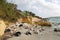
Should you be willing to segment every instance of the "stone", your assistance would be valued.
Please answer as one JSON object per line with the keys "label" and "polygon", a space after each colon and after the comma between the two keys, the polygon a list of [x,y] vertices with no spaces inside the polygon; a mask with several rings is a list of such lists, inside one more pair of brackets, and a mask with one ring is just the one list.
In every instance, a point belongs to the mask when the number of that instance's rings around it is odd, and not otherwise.
{"label": "stone", "polygon": [[34,31],[34,34],[38,34],[38,32]]}
{"label": "stone", "polygon": [[20,24],[19,27],[22,27],[23,25],[24,24]]}
{"label": "stone", "polygon": [[21,36],[21,32],[17,32],[13,34],[14,36],[18,37],[20,34]]}
{"label": "stone", "polygon": [[42,32],[40,29],[39,32]]}
{"label": "stone", "polygon": [[27,32],[24,34],[28,35],[32,35],[31,32]]}
{"label": "stone", "polygon": [[4,32],[4,33],[12,31],[10,29],[6,29]]}

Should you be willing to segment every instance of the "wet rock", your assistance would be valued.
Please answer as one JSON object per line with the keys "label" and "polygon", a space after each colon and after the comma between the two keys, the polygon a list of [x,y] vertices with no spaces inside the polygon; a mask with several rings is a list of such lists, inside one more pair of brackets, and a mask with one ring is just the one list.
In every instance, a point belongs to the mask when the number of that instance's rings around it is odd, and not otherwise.
{"label": "wet rock", "polygon": [[13,34],[14,36],[18,37],[20,34],[21,36],[21,32],[17,32]]}

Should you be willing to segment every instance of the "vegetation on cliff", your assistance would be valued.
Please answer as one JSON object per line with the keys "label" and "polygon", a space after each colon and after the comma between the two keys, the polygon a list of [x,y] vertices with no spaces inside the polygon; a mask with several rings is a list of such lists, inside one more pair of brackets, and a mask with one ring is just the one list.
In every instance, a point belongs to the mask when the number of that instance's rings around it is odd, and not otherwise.
{"label": "vegetation on cliff", "polygon": [[[5,1],[7,0],[0,0],[0,18],[6,21],[13,22],[15,22],[20,18],[24,19],[23,20],[23,22],[28,22],[30,23],[30,19],[29,21],[30,18],[32,21],[31,17],[35,17],[41,19],[43,19],[41,17],[37,16],[33,13],[28,11],[22,11],[17,9],[17,5],[15,4],[9,3]],[[48,25],[48,23],[46,22],[39,22],[42,23],[39,25],[43,24],[41,25]],[[30,16],[30,17],[29,18],[29,16]],[[25,18],[25,21],[24,20]]]}
{"label": "vegetation on cliff", "polygon": [[0,18],[1,18],[8,21],[14,21],[15,20],[16,21],[19,17],[23,16],[21,17],[33,16],[35,16],[35,14],[31,12],[27,11],[24,11],[24,12],[20,10],[17,9],[17,5],[16,4],[8,3],[7,4],[6,0],[0,0]]}

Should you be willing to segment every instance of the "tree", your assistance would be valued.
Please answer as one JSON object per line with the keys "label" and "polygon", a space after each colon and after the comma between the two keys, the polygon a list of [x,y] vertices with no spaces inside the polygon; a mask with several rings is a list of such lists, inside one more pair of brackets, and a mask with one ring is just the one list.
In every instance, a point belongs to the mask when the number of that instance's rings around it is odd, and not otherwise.
{"label": "tree", "polygon": [[35,14],[31,12],[27,11],[24,11],[26,16],[35,16]]}

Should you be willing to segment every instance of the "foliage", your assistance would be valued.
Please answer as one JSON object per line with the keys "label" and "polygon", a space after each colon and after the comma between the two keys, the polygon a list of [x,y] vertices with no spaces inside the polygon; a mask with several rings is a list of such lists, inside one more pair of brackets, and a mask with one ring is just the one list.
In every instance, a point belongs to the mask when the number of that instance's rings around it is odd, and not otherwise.
{"label": "foliage", "polygon": [[[33,13],[29,11],[22,11],[17,9],[17,5],[15,4],[9,3],[5,1],[7,0],[0,0],[0,18],[6,20],[4,21],[16,22],[18,19],[19,18],[25,19],[23,21],[25,20],[25,22],[30,22],[31,17],[37,17],[35,18],[43,19],[41,17],[37,16]],[[40,21],[42,22],[38,22],[38,24],[45,25],[47,24],[50,25],[46,22]],[[29,15],[30,17],[28,17]],[[29,20],[29,18],[30,18],[30,19]]]}
{"label": "foliage", "polygon": [[16,4],[8,3],[7,4],[6,0],[0,0],[0,18],[1,18],[8,21],[14,21],[15,20],[16,21],[19,17],[23,16],[21,17],[26,17],[30,15],[31,17],[31,15],[34,16],[35,16],[35,14],[31,12],[27,11],[22,11],[17,9],[17,5]]}

